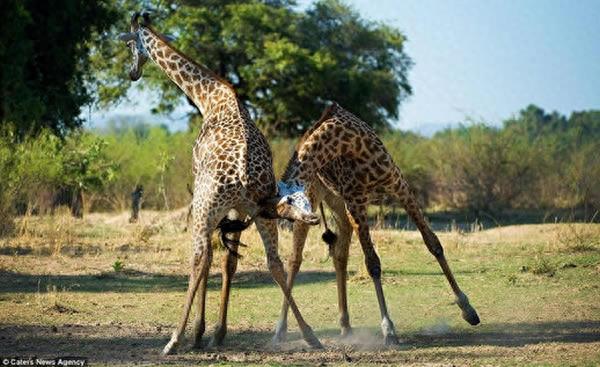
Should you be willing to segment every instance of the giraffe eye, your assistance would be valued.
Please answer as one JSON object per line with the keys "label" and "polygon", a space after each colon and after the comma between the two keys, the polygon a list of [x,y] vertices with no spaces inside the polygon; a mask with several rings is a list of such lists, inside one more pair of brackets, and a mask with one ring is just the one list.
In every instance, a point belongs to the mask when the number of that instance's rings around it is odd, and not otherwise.
{"label": "giraffe eye", "polygon": [[292,197],[288,197],[287,200],[287,204],[291,204],[289,205],[293,204],[293,199]]}

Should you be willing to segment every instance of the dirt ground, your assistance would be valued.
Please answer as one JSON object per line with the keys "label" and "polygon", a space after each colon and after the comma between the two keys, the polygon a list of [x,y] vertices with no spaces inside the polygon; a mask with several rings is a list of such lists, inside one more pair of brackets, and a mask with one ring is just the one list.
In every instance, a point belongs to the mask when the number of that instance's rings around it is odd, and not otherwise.
{"label": "dirt ground", "polygon": [[[600,322],[588,323],[565,322],[555,323],[497,327],[495,331],[468,335],[448,332],[436,337],[425,335],[403,335],[403,345],[399,347],[385,347],[379,343],[363,344],[354,344],[352,340],[343,341],[331,336],[320,336],[325,346],[325,350],[312,350],[297,339],[282,346],[276,347],[270,344],[271,330],[231,330],[226,346],[196,351],[184,346],[176,356],[161,357],[159,352],[170,336],[170,327],[166,325],[151,328],[125,325],[87,325],[67,324],[56,327],[33,325],[3,325],[0,329],[0,349],[4,355],[32,355],[41,357],[72,356],[86,356],[92,364],[179,364],[183,365],[203,363],[280,364],[310,364],[318,365],[354,363],[363,364],[388,364],[414,366],[491,365],[561,364],[570,365],[587,364],[584,357],[596,352],[596,363],[600,346]],[[594,365],[594,360],[588,360],[587,365]],[[540,356],[546,356],[542,362]],[[243,338],[243,343],[236,342]]]}

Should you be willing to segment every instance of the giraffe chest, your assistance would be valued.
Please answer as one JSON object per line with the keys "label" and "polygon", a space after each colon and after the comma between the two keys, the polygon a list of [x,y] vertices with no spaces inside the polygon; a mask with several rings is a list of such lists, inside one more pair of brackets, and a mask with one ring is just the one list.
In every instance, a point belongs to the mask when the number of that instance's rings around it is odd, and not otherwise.
{"label": "giraffe chest", "polygon": [[198,138],[195,144],[193,154],[193,173],[196,175],[201,173],[206,175],[217,176],[229,176],[233,177],[242,175],[245,170],[244,158],[247,147],[243,144],[236,142],[227,136],[231,132],[215,130],[205,132]]}

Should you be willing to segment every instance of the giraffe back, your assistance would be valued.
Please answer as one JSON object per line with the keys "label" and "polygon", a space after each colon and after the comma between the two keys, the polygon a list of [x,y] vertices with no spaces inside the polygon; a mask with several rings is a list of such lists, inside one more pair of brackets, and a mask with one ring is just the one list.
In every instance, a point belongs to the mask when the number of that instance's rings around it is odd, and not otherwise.
{"label": "giraffe back", "polygon": [[204,180],[211,180],[222,191],[232,195],[236,194],[254,202],[258,202],[267,197],[275,195],[276,191],[275,179],[272,168],[272,155],[269,145],[264,136],[253,122],[245,107],[236,99],[228,98],[214,105],[209,114],[205,117],[203,125],[195,144],[193,154],[193,175]]}
{"label": "giraffe back", "polygon": [[373,129],[365,122],[335,103],[324,112],[322,116],[307,132],[302,138],[299,144],[299,150],[303,142],[308,141],[318,132],[324,133],[322,141],[316,144],[338,144],[341,148],[342,156],[330,159],[325,155],[326,149],[316,149],[317,153],[322,152],[323,156],[317,158],[321,161],[330,161],[318,171],[319,178],[326,187],[332,191],[342,195],[356,195],[368,192],[370,197],[376,197],[382,195],[387,190],[388,186],[393,186],[398,180],[402,180],[402,175],[386,148]]}

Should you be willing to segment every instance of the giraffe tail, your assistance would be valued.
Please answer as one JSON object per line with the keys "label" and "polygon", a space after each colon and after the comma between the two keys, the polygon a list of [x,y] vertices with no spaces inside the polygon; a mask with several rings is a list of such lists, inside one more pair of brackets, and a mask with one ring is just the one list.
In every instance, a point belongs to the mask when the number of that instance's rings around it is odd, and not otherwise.
{"label": "giraffe tail", "polygon": [[238,258],[242,258],[242,255],[232,248],[233,245],[248,247],[238,240],[234,240],[227,238],[226,234],[231,233],[240,232],[244,230],[252,224],[252,220],[245,221],[237,220],[231,220],[226,217],[219,222],[217,227],[220,231],[220,236],[221,242],[228,252],[234,256]]}

